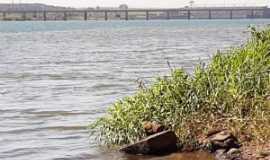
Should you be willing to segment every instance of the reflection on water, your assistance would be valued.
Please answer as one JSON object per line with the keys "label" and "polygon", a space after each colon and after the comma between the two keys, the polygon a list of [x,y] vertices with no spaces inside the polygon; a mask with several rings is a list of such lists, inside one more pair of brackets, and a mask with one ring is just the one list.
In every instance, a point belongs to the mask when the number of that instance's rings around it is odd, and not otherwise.
{"label": "reflection on water", "polygon": [[[175,153],[170,155],[164,156],[149,156],[133,155],[129,155],[118,153],[112,153],[104,156],[103,155],[101,159],[108,160],[215,160],[214,156],[209,153],[205,152],[197,151],[199,152],[183,153]],[[86,155],[79,158],[86,160],[98,158],[99,157],[92,157],[88,155],[87,157]],[[76,157],[78,158],[80,157]]]}
{"label": "reflection on water", "polygon": [[[118,152],[107,152],[103,154],[99,155],[88,155],[90,154],[81,155],[77,157],[73,157],[65,159],[66,160],[72,160],[76,159],[85,160],[92,160],[96,159],[109,160],[215,160],[214,156],[209,153],[201,151],[197,151],[199,152],[181,153],[176,153],[168,155],[162,156],[151,156],[133,155],[129,155]],[[57,159],[55,160],[59,160],[61,159]]]}
{"label": "reflection on water", "polygon": [[128,156],[122,159],[123,160],[214,160],[214,157],[210,154],[206,152],[193,152],[191,153],[177,153],[166,156],[158,157],[150,157],[134,156]]}
{"label": "reflection on water", "polygon": [[[195,65],[202,61],[207,61],[211,55],[218,49],[241,44],[248,36],[242,31],[246,31],[248,24],[267,24],[270,20],[195,20],[193,21],[164,21],[98,22],[0,22],[0,160],[22,160],[37,159],[41,160],[66,159],[124,160],[141,159],[156,160],[160,158],[148,157],[129,156],[118,153],[101,152],[98,148],[95,139],[89,135],[87,128],[88,123],[103,115],[108,106],[116,100],[133,93],[137,86],[136,82],[139,77],[148,83],[156,76],[169,74],[170,70],[167,63],[168,60],[172,67],[181,67],[191,72]],[[173,155],[161,158],[173,159],[196,159],[204,157],[209,160],[206,153],[193,154]]]}

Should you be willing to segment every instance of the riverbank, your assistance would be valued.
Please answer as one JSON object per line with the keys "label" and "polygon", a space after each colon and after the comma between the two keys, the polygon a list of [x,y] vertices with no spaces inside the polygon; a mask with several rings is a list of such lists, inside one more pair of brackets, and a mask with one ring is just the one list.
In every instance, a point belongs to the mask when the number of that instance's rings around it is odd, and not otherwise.
{"label": "riverbank", "polygon": [[228,129],[242,142],[251,141],[260,144],[269,142],[270,136],[270,107],[269,103],[270,87],[270,57],[269,53],[270,49],[270,27],[258,32],[255,28],[251,28],[251,32],[252,36],[245,45],[239,48],[234,48],[224,53],[218,52],[213,58],[211,62],[207,65],[202,64],[197,67],[192,76],[181,69],[173,69],[170,76],[159,78],[151,87],[145,87],[142,84],[138,92],[133,96],[127,97],[115,103],[108,111],[108,115],[100,119],[90,127],[96,130],[101,141],[106,144],[115,144],[119,145],[132,143],[146,136],[142,126],[143,122],[148,121],[156,121],[168,127],[176,133],[182,145],[195,147],[199,144],[198,139],[203,135],[212,130]]}
{"label": "riverbank", "polygon": [[244,160],[251,160],[255,159],[264,160],[269,160],[270,158],[270,145],[269,141],[268,141],[263,144],[261,143],[245,143],[242,148],[242,156]]}

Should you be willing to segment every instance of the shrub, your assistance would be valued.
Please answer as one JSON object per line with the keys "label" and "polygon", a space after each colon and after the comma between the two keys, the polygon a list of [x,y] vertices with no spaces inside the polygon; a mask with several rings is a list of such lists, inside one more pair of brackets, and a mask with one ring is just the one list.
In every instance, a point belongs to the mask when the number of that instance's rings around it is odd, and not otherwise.
{"label": "shrub", "polygon": [[248,134],[256,140],[262,141],[270,139],[269,127],[270,125],[270,107],[269,103],[270,87],[270,27],[258,32],[255,28],[251,28],[251,37],[246,44],[241,47],[231,49],[225,52],[218,52],[207,66],[202,64],[197,66],[193,75],[189,75],[183,69],[177,69],[173,70],[170,76],[159,78],[148,88],[140,88],[135,95],[127,97],[122,100],[116,102],[113,106],[109,108],[106,116],[97,120],[96,122],[90,125],[91,130],[95,132],[102,142],[109,145],[118,144],[116,145],[131,143],[140,139],[145,136],[142,124],[145,121],[157,121],[169,127],[176,132],[180,139],[184,143],[193,143],[200,134],[214,128],[229,128],[239,136],[243,133]]}

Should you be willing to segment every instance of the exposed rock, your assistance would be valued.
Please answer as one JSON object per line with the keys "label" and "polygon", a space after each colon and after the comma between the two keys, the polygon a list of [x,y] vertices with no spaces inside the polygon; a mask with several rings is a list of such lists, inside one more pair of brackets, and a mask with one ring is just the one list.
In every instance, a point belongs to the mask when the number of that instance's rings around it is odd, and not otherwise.
{"label": "exposed rock", "polygon": [[220,132],[217,131],[207,134],[207,137],[205,141],[204,142],[203,146],[210,146],[209,148],[212,153],[214,153],[215,156],[217,160],[236,160],[240,159],[241,155],[241,151],[239,149],[241,146],[236,137],[230,132],[225,130],[221,130]]}
{"label": "exposed rock", "polygon": [[129,145],[120,149],[121,152],[123,152],[131,154],[158,154],[156,155],[171,153],[176,151],[177,149],[177,138],[174,132],[170,131],[162,131],[164,132],[157,133],[153,135],[134,144]]}
{"label": "exposed rock", "polygon": [[224,149],[220,149],[219,151],[218,149],[215,153],[215,158],[218,160],[227,160],[228,159],[226,155],[226,150]]}
{"label": "exposed rock", "polygon": [[226,131],[221,131],[223,132],[218,132],[215,134],[209,137],[211,141],[224,141],[230,138],[234,138],[234,137],[230,132]]}
{"label": "exposed rock", "polygon": [[235,136],[231,135],[233,134],[227,131],[224,131],[217,133],[213,135],[209,136],[207,142],[210,143],[212,147],[212,151],[214,152],[219,149],[224,149],[228,150],[232,148],[240,148],[240,145],[238,141]]}
{"label": "exposed rock", "polygon": [[148,136],[150,135],[154,135],[153,134],[161,132],[165,130],[165,126],[162,125],[155,121],[151,122],[149,121],[147,121],[143,123],[143,127],[145,131]]}
{"label": "exposed rock", "polygon": [[241,156],[241,151],[240,150],[236,148],[233,148],[231,149],[226,153],[229,159],[232,160],[237,160],[242,158],[240,158]]}
{"label": "exposed rock", "polygon": [[227,153],[227,154],[232,156],[233,155],[240,154],[242,152],[240,150],[236,148],[234,148],[230,149]]}
{"label": "exposed rock", "polygon": [[240,148],[240,146],[239,142],[235,139],[228,139],[222,142],[223,141],[211,141],[212,146],[213,150],[222,149],[230,150],[228,149],[233,148]]}
{"label": "exposed rock", "polygon": [[230,149],[229,151],[227,151],[224,149],[222,149],[216,150],[214,154],[215,154],[215,158],[218,160],[240,160],[241,158],[240,159],[241,155],[241,151],[239,149],[234,148]]}
{"label": "exposed rock", "polygon": [[158,133],[164,131],[165,128],[166,127],[154,121],[153,123],[152,121],[152,129],[154,133]]}
{"label": "exposed rock", "polygon": [[216,129],[212,130],[208,131],[209,132],[205,135],[208,137],[209,137],[216,134],[226,130],[223,129]]}

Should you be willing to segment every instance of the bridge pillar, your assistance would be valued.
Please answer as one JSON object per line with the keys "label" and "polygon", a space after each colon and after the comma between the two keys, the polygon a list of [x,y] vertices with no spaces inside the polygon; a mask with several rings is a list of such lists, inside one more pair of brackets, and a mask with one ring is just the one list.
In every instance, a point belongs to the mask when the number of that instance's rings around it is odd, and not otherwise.
{"label": "bridge pillar", "polygon": [[191,10],[187,10],[187,19],[191,19]]}
{"label": "bridge pillar", "polygon": [[2,13],[3,19],[4,20],[6,20],[6,12],[4,12]]}
{"label": "bridge pillar", "polygon": [[254,15],[254,10],[252,8],[251,13],[251,18],[252,18],[256,17]]}
{"label": "bridge pillar", "polygon": [[146,11],[146,20],[149,20],[149,11]]}
{"label": "bridge pillar", "polygon": [[212,14],[210,9],[208,12],[208,19],[212,19]]}
{"label": "bridge pillar", "polygon": [[167,15],[166,19],[169,20],[170,18],[170,11],[166,11],[166,15]]}
{"label": "bridge pillar", "polygon": [[125,20],[128,20],[129,19],[128,15],[128,11],[126,9],[125,14]]}
{"label": "bridge pillar", "polygon": [[230,19],[233,19],[233,10],[230,10]]}
{"label": "bridge pillar", "polygon": [[37,12],[36,10],[33,14],[33,17],[36,18],[37,18]]}
{"label": "bridge pillar", "polygon": [[67,19],[67,12],[64,12],[64,15],[63,20],[66,21]]}
{"label": "bridge pillar", "polygon": [[25,21],[26,19],[26,12],[22,12],[22,20]]}
{"label": "bridge pillar", "polygon": [[47,12],[45,11],[43,11],[43,20],[46,21],[47,19]]}
{"label": "bridge pillar", "polygon": [[84,13],[84,20],[87,21],[88,19],[88,12],[86,10]]}
{"label": "bridge pillar", "polygon": [[105,16],[104,18],[107,22],[108,18],[108,11],[106,11],[104,12]]}

